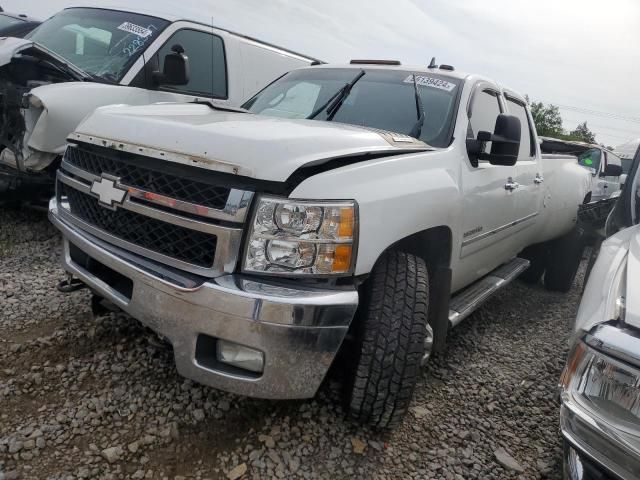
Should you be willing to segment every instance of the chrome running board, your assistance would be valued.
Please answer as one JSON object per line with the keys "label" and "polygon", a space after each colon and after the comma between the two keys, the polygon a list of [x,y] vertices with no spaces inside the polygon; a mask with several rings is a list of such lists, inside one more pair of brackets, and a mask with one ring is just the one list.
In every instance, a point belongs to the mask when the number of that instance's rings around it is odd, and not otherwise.
{"label": "chrome running board", "polygon": [[484,277],[462,291],[453,297],[450,302],[449,319],[450,327],[455,327],[463,320],[469,316],[497,292],[510,283],[529,267],[530,261],[520,258],[514,258],[513,260],[499,267]]}

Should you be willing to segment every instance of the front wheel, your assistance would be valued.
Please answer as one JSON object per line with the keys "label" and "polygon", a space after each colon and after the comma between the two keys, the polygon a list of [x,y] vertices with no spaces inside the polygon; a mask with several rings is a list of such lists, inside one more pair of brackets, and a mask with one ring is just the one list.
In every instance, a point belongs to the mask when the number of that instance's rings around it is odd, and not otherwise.
{"label": "front wheel", "polygon": [[408,409],[422,366],[428,355],[434,337],[427,318],[429,298],[429,284],[427,268],[423,259],[407,253],[391,251],[379,260],[364,288],[362,310],[357,324],[354,363],[351,367],[351,377],[346,390],[346,401],[349,415],[357,421],[379,429],[392,428],[401,422]]}

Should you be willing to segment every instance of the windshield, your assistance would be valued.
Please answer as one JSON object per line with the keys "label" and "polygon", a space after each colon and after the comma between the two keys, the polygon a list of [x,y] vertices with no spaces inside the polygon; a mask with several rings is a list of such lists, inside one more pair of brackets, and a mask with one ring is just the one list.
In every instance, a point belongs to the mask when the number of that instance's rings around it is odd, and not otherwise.
{"label": "windshield", "polygon": [[583,153],[578,156],[578,160],[580,165],[590,168],[594,169],[595,172],[598,172],[601,160],[601,150],[597,149],[590,149]]}
{"label": "windshield", "polygon": [[74,8],[63,11],[46,21],[30,34],[27,37],[64,58],[87,73],[101,78],[109,82],[119,82],[140,55],[167,25],[167,21],[152,17],[119,11],[84,8]]}
{"label": "windshield", "polygon": [[[321,110],[313,119],[321,121],[331,121],[373,128],[405,134],[411,134],[421,114],[417,108],[413,72],[381,69],[365,69],[363,76],[357,80],[340,105],[331,111]],[[316,68],[293,71],[272,84],[246,103],[243,107],[254,113],[290,119],[304,119],[314,114],[335,96],[342,89],[357,77],[359,70],[351,69]],[[425,115],[419,138],[428,144],[437,147],[446,147],[450,144],[461,80],[435,74],[416,73],[416,81]]]}
{"label": "windshield", "polygon": [[24,23],[25,20],[20,19],[18,18],[10,17],[6,15],[0,14],[0,28],[2,28],[17,24]]}

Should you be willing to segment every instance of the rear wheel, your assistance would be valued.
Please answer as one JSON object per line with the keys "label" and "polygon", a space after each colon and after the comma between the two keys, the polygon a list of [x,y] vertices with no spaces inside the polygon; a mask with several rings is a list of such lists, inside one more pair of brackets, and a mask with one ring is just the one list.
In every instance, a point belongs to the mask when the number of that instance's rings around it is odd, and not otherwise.
{"label": "rear wheel", "polygon": [[572,286],[580,264],[586,243],[586,236],[584,231],[581,227],[576,227],[569,233],[555,240],[550,243],[550,250],[549,259],[544,279],[545,288],[552,291],[568,292]]}
{"label": "rear wheel", "polygon": [[423,364],[427,357],[433,340],[433,334],[427,319],[429,283],[426,264],[422,259],[410,254],[391,251],[379,260],[364,288],[362,309],[357,328],[355,350],[349,379],[346,390],[346,402],[350,416],[360,422],[381,429],[394,427],[400,423],[406,413]]}
{"label": "rear wheel", "polygon": [[539,245],[534,245],[527,248],[519,255],[520,257],[530,261],[530,265],[527,270],[520,275],[519,279],[529,284],[535,284],[540,281],[545,271],[549,257],[549,249],[547,244],[537,244]]}

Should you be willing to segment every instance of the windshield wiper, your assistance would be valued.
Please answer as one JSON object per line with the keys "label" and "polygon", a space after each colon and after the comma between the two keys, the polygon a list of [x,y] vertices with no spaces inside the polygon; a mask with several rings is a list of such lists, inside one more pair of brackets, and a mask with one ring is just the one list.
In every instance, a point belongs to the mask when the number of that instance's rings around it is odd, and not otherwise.
{"label": "windshield wiper", "polygon": [[415,99],[418,119],[410,131],[409,136],[419,139],[423,127],[426,114],[420,93],[418,87],[416,79],[416,75],[414,73],[413,80]]}
{"label": "windshield wiper", "polygon": [[241,107],[236,107],[216,105],[212,101],[206,100],[195,100],[189,103],[195,104],[204,105],[210,106],[209,107],[214,110],[230,112],[239,113],[253,113],[248,110]]}
{"label": "windshield wiper", "polygon": [[366,73],[362,68],[357,76],[343,87],[324,104],[317,109],[308,116],[307,119],[313,119],[318,116],[321,112],[326,111],[328,115],[326,120],[331,121],[342,105],[344,101],[350,93],[353,87]]}

